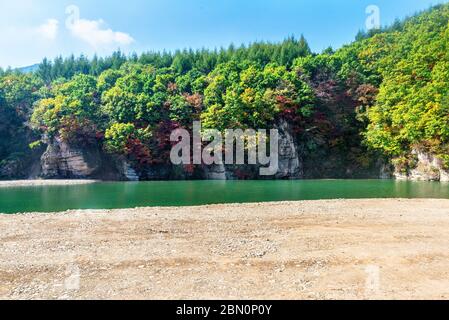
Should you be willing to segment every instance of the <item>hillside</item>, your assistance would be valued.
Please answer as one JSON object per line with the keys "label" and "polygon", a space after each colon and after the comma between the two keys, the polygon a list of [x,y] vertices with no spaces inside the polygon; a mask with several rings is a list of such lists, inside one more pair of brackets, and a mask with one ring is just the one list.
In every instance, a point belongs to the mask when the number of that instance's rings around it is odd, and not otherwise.
{"label": "hillside", "polygon": [[33,65],[19,68],[16,70],[22,73],[32,73],[37,71],[38,69],[39,71],[40,64],[35,64]]}
{"label": "hillside", "polygon": [[2,72],[0,80],[0,160],[0,176],[7,178],[28,177],[33,174],[49,178],[160,179],[201,179],[215,177],[238,179],[258,178],[252,168],[232,166],[208,169],[201,166],[176,167],[167,162],[171,146],[169,135],[173,129],[181,127],[190,129],[194,120],[201,120],[204,128],[279,128],[281,132],[281,173],[275,178],[349,178],[394,176],[408,179],[449,180],[449,121],[447,86],[449,74],[448,38],[449,5],[441,5],[385,29],[366,35],[360,34],[355,42],[336,51],[329,49],[321,54],[312,54],[305,39],[290,38],[279,44],[261,43],[213,51],[201,50],[186,50],[173,53],[147,53],[126,57],[119,52],[108,58],[58,58],[53,61],[45,59],[34,74]]}

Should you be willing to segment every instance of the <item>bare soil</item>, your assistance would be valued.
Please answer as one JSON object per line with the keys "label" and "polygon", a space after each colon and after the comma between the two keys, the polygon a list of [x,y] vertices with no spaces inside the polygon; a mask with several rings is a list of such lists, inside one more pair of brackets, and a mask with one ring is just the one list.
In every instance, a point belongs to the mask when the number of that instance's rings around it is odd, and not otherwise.
{"label": "bare soil", "polygon": [[143,208],[127,210],[73,211],[55,214],[0,215],[0,299],[449,299],[449,200],[337,200],[300,202],[211,206],[178,208]]}

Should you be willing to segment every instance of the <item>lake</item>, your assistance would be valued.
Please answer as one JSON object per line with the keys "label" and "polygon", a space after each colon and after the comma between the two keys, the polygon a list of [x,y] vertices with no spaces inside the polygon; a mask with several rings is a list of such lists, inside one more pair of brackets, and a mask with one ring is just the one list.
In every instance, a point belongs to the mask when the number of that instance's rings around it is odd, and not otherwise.
{"label": "lake", "polygon": [[57,212],[72,209],[104,209],[127,208],[150,206],[185,206],[230,203],[283,201],[333,199],[394,198],[444,198],[449,199],[449,184],[433,182],[412,182],[388,180],[297,180],[293,181],[181,181],[159,182],[105,182],[83,185],[61,186],[48,186],[5,188],[0,188],[0,212],[9,214],[27,212]]}

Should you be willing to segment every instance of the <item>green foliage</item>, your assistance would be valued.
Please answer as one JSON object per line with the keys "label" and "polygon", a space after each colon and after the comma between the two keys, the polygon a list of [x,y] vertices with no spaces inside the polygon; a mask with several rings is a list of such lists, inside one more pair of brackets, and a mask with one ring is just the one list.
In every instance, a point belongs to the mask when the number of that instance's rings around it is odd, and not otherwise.
{"label": "green foliage", "polygon": [[25,117],[27,113],[31,111],[33,104],[39,97],[38,92],[43,83],[37,78],[31,75],[11,74],[12,75],[7,75],[0,79],[0,95],[4,103],[4,107],[14,109],[19,116]]}
{"label": "green foliage", "polygon": [[203,74],[209,74],[219,64],[231,61],[238,61],[249,60],[262,66],[273,62],[290,67],[295,59],[299,57],[310,55],[311,53],[308,43],[302,35],[299,40],[291,36],[280,44],[262,42],[258,42],[237,48],[233,44],[226,49],[214,50],[213,51],[204,49],[198,50],[180,50],[173,52],[150,52],[144,53],[140,56],[134,55],[127,57],[120,51],[114,52],[111,57],[99,58],[96,55],[91,61],[82,55],[76,59],[73,55],[67,58],[57,57],[53,62],[45,58],[39,66],[37,73],[40,78],[49,83],[59,78],[69,79],[78,74],[84,74],[98,76],[104,72],[110,70],[119,70],[124,64],[131,63],[137,63],[145,65],[151,65],[158,69],[171,68],[178,74],[185,74],[195,69]]}
{"label": "green foliage", "polygon": [[[259,128],[270,127],[287,107],[294,109],[298,116],[312,116],[313,90],[292,71],[294,59],[312,54],[304,37],[297,40],[292,37],[279,44],[261,42],[236,48],[232,45],[227,49],[214,50],[185,50],[172,53],[145,53],[140,56],[125,57],[119,52],[108,58],[98,58],[88,61],[85,57],[49,60],[44,60],[36,74],[49,86],[43,86],[42,97],[36,104],[31,119],[32,126],[51,138],[57,136],[73,143],[101,143],[109,152],[131,156],[150,156],[141,147],[143,141],[154,149],[167,149],[167,129],[182,126],[189,128],[194,120],[204,119],[205,126],[213,126],[221,129],[237,126]],[[162,150],[153,150],[155,154],[163,154]],[[153,141],[145,134],[152,132]]]}
{"label": "green foliage", "polygon": [[40,98],[40,93],[39,89],[43,84],[40,79],[32,75],[17,74],[11,73],[6,73],[0,80],[0,159],[8,158],[12,154],[21,154],[26,152],[28,143],[27,140],[29,135],[25,123],[28,119],[29,115],[32,111],[34,103]]}
{"label": "green foliage", "polygon": [[106,130],[105,137],[105,142],[104,146],[106,151],[111,153],[124,155],[127,156],[134,156],[140,160],[150,160],[138,158],[143,156],[149,158],[149,151],[146,146],[152,134],[148,128],[143,129],[137,128],[131,123],[114,123],[111,127]]}
{"label": "green foliage", "polygon": [[87,144],[95,142],[97,131],[97,126],[101,128],[102,122],[102,115],[99,107],[101,102],[100,95],[97,89],[97,81],[95,77],[86,75],[76,75],[71,81],[59,83],[55,83],[50,95],[50,97],[39,100],[36,105],[33,113],[31,117],[31,123],[35,128],[43,131],[51,137],[58,136],[69,142],[77,144]]}
{"label": "green foliage", "polygon": [[367,44],[367,50],[377,59],[376,64],[383,77],[376,104],[369,112],[370,123],[366,135],[367,141],[372,147],[380,149],[387,154],[395,157],[410,153],[411,149],[417,146],[425,147],[431,152],[438,155],[443,153],[449,141],[449,72],[448,38],[449,34],[449,6],[445,5],[437,8],[415,17],[404,23],[400,30],[392,33],[373,36]]}
{"label": "green foliage", "polygon": [[129,139],[131,138],[135,131],[135,126],[130,123],[124,124],[126,123],[116,123],[106,130],[105,137],[105,146],[106,150],[112,153],[119,153],[127,154],[126,147]]}
{"label": "green foliage", "polygon": [[293,106],[298,115],[310,116],[310,108],[313,101],[313,92],[307,83],[298,78],[295,72],[287,70],[285,66],[279,66],[275,64],[268,64],[263,68],[248,62],[239,63],[231,62],[219,66],[208,77],[209,84],[205,91],[205,109],[201,116],[204,128],[215,128],[222,130],[229,128],[266,128],[275,121],[287,105]]}
{"label": "green foliage", "polygon": [[40,140],[38,141],[36,141],[29,144],[29,148],[33,150],[36,149],[40,148],[42,145],[42,141]]}

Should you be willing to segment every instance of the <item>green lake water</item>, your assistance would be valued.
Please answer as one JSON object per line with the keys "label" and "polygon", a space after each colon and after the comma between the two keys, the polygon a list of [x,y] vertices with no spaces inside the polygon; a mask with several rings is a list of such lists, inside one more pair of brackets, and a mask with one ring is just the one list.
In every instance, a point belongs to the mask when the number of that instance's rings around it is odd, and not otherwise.
{"label": "green lake water", "polygon": [[102,209],[129,208],[149,206],[183,206],[231,203],[332,199],[391,198],[444,198],[449,199],[449,184],[428,182],[408,182],[388,180],[300,180],[298,181],[181,181],[159,182],[116,182],[69,186],[50,186],[7,188],[0,188],[0,213],[45,212],[56,212],[71,209]]}

